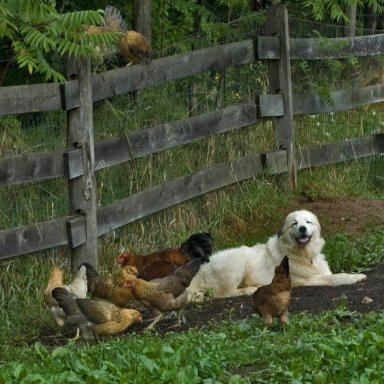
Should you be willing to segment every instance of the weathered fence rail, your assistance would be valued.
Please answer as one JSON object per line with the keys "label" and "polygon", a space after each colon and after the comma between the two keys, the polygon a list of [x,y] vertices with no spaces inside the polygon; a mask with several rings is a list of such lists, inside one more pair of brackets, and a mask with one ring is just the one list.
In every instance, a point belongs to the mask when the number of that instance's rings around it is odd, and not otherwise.
{"label": "weathered fence rail", "polygon": [[[85,259],[96,262],[96,238],[122,226],[176,204],[225,186],[264,174],[273,174],[374,156],[384,153],[384,134],[379,134],[341,142],[303,148],[294,148],[294,129],[292,115],[321,113],[346,110],[360,106],[384,101],[384,84],[332,92],[328,104],[316,94],[291,95],[289,60],[315,60],[344,57],[348,55],[371,55],[384,54],[384,35],[337,39],[289,39],[285,7],[280,6],[270,11],[270,17],[282,19],[280,26],[275,32],[271,26],[265,30],[276,37],[264,36],[249,40],[204,49],[155,60],[148,64],[127,67],[92,76],[84,82],[88,72],[82,66],[75,77],[64,84],[41,84],[26,86],[0,88],[0,115],[61,109],[68,111],[69,137],[67,147],[57,151],[11,158],[0,159],[0,187],[55,178],[68,179],[70,194],[69,216],[0,231],[0,259],[16,256],[64,245],[71,248],[74,265]],[[256,60],[271,61],[271,93],[257,96],[257,101],[232,105],[216,111],[161,125],[93,144],[92,129],[92,103],[126,93],[204,72],[252,63]],[[96,208],[91,190],[84,201],[87,186],[92,185],[94,172],[124,162],[218,134],[249,126],[271,118],[276,121],[276,142],[279,150],[245,156],[232,161],[228,161],[138,193],[109,205]],[[87,130],[80,134],[80,124],[85,124]]]}
{"label": "weathered fence rail", "polygon": [[[345,58],[349,55],[356,56],[373,56],[382,54],[384,50],[384,35],[378,34],[379,35],[361,36],[350,38],[289,38],[290,52],[290,56],[292,60],[317,60]],[[281,56],[279,37],[260,36],[258,39],[257,55],[258,59],[271,60],[279,60]]]}
{"label": "weathered fence rail", "polygon": [[[218,70],[232,66],[237,66],[254,62],[255,58],[253,40],[247,40],[237,43],[232,43],[214,47],[202,49],[191,52],[158,59],[144,65],[131,66],[109,71],[102,74],[92,74],[92,95],[93,103],[130,92],[162,84],[166,82],[176,80],[207,71]],[[80,103],[79,96],[79,83],[76,79],[62,84],[39,84],[27,86],[0,87],[0,115],[64,109],[68,110],[79,107]]]}

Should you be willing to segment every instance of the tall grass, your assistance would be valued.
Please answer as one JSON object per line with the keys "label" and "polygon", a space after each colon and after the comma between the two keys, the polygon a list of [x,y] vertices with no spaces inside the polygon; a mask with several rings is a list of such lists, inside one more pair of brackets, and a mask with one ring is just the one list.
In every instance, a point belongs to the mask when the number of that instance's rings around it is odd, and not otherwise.
{"label": "tall grass", "polygon": [[[210,231],[215,239],[215,249],[267,240],[268,236],[275,232],[282,219],[282,212],[288,212],[290,206],[297,205],[297,197],[303,193],[314,198],[359,196],[383,198],[383,158],[377,158],[324,167],[300,172],[297,192],[288,190],[284,175],[259,177],[230,186],[183,203],[121,228],[99,239],[98,253],[102,272],[109,273],[115,266],[114,259],[121,244],[138,252],[146,252],[180,243],[194,231]],[[223,161],[230,160],[252,153],[274,149],[274,133],[272,124],[268,122],[176,148],[106,169],[97,173],[97,202],[101,207],[142,190]],[[51,265],[59,265],[65,269],[66,279],[70,279],[69,250],[65,248],[0,261],[0,343],[19,347],[38,339],[40,330],[53,324],[41,299]],[[218,108],[218,74],[210,73],[140,92],[137,97],[122,96],[95,106],[94,126],[96,142],[167,122],[185,118],[189,113],[188,89],[191,81],[198,83],[198,113]],[[68,215],[68,199],[64,179],[0,189],[0,230]],[[5,157],[52,150],[65,147],[65,116],[61,112],[49,113],[35,124],[26,125],[19,118],[0,118],[0,156]],[[319,116],[300,117],[296,119],[296,138],[298,146],[336,141],[382,131],[382,113],[380,109],[375,112],[362,110]],[[340,237],[327,239],[328,254],[334,271],[366,268],[377,260],[383,252],[379,245],[382,233],[359,239]],[[257,84],[260,90],[267,85],[261,76],[263,69],[255,65],[240,69],[236,68],[226,73],[227,94],[220,100],[220,106],[239,101],[254,100],[249,84]],[[236,372],[236,366],[221,368],[219,360],[208,370],[217,372],[217,378],[234,382],[246,382],[234,374],[233,379],[224,372]],[[339,251],[341,249],[355,248],[355,253],[345,262],[340,262]],[[160,352],[149,352],[141,360],[150,372],[151,357]],[[25,375],[22,367],[12,366],[10,375],[17,381],[17,375]],[[278,374],[271,368],[259,377],[266,381]],[[366,242],[375,243],[375,250],[367,255]],[[37,354],[49,357],[51,353],[37,347]],[[219,332],[213,339],[219,339],[226,331]],[[204,350],[199,365],[204,365]],[[181,336],[179,342],[190,342]],[[243,332],[238,329],[229,332]],[[236,327],[249,327],[243,324]]]}

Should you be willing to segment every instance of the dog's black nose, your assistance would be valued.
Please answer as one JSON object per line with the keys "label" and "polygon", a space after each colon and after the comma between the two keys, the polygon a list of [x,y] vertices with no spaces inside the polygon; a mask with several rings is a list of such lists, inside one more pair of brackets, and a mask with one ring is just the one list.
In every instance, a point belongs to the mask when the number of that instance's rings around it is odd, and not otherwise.
{"label": "dog's black nose", "polygon": [[300,226],[299,229],[300,232],[305,233],[306,233],[306,227],[304,226]]}

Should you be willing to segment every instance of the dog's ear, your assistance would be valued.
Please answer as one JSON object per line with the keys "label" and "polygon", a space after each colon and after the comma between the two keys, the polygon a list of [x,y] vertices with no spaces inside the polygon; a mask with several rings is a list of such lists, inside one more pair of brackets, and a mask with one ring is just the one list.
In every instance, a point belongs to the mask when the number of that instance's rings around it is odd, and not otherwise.
{"label": "dog's ear", "polygon": [[283,229],[285,225],[285,222],[283,222],[283,223],[280,227],[277,233],[277,236],[278,238],[282,236],[283,232]]}

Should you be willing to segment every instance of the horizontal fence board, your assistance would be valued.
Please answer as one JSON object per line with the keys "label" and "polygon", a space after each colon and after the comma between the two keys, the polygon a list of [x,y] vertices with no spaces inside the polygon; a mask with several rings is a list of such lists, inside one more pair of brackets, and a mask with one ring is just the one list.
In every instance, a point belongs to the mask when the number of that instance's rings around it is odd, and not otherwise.
{"label": "horizontal fence board", "polygon": [[95,148],[96,166],[97,170],[135,158],[151,154],[206,137],[244,127],[258,122],[256,114],[256,105],[249,103],[235,105],[229,106],[220,110],[178,121],[143,130],[139,132],[132,133],[124,137],[116,138],[111,140],[96,144]]}
{"label": "horizontal fence board", "polygon": [[[96,171],[129,160],[151,154],[209,136],[230,131],[250,125],[255,124],[259,121],[256,116],[256,105],[251,103],[246,103],[230,106],[213,112],[166,124],[132,133],[126,136],[100,142],[95,145]],[[69,151],[59,151],[42,154],[34,154],[12,158],[0,159],[0,186],[6,186],[61,177],[65,177],[70,180],[83,174],[82,153],[81,149],[76,149]]]}
{"label": "horizontal fence board", "polygon": [[[93,75],[93,101],[98,101],[137,90],[211,70],[218,70],[226,67],[254,62],[255,56],[253,41],[249,39],[236,43],[231,43],[154,60],[150,63],[130,66]],[[62,109],[72,109],[79,106],[79,92],[77,79],[61,84],[36,84],[21,86],[0,87],[0,115],[13,114]],[[344,57],[350,54],[358,56],[378,55],[384,53],[384,34],[361,36],[353,38],[321,39],[310,38],[306,39],[290,38],[290,46],[291,59],[313,60]],[[278,37],[267,37],[259,36],[258,41],[258,59],[279,59],[280,54]],[[61,87],[66,90],[61,92]]]}
{"label": "horizontal fence board", "polygon": [[[97,213],[98,225],[98,237],[115,229],[163,209],[225,186],[263,174],[270,175],[286,172],[287,168],[287,160],[286,151],[277,151],[246,156],[234,161],[230,161],[216,165],[211,168],[177,179],[145,191],[140,192],[118,202],[98,209]],[[84,229],[85,223],[84,216],[78,215],[38,223],[13,229],[0,231],[0,259],[29,253],[60,246],[71,244],[76,247],[86,241]],[[384,133],[335,143],[298,148],[296,152],[297,168],[303,169],[368,157],[384,153]]]}
{"label": "horizontal fence board", "polygon": [[5,186],[28,182],[45,180],[64,176],[63,161],[63,152],[61,151],[54,152],[39,154],[34,154],[23,156],[10,158],[0,159],[0,186]]}
{"label": "horizontal fence board", "polygon": [[329,103],[318,95],[309,93],[305,94],[295,95],[293,99],[294,114],[298,115],[303,114],[312,114],[342,111],[356,108],[364,105],[376,103],[384,101],[384,83],[370,86],[330,92],[329,96],[331,100],[331,103]]}
{"label": "horizontal fence board", "polygon": [[62,99],[61,95],[60,84],[52,83],[46,84],[33,84],[18,86],[14,86],[0,87],[0,115],[17,114],[41,111],[57,110],[62,108]]}
{"label": "horizontal fence board", "polygon": [[[251,103],[246,103],[229,106],[220,110],[132,133],[126,136],[100,142],[95,145],[96,170],[98,170],[136,158],[151,154],[206,137],[258,123],[256,105]],[[39,181],[66,176],[70,180],[83,174],[82,168],[81,149],[69,151],[58,151],[40,154],[33,154],[19,157],[0,159],[0,186],[6,186],[30,182]],[[319,96],[314,94],[294,95],[294,115],[323,113],[346,110],[365,105],[384,101],[384,83],[367,87],[330,92],[330,97],[334,104],[329,104]],[[259,109],[260,117],[267,117],[280,116],[283,112],[282,95],[259,95]]]}
{"label": "horizontal fence board", "polygon": [[257,176],[270,164],[273,166],[275,171],[286,169],[286,151],[279,151],[266,154],[258,154],[246,156],[234,161],[225,162],[208,169],[189,175],[180,178],[167,183],[142,192],[138,193],[118,202],[98,209],[97,222],[98,220],[98,237],[115,229],[139,219],[148,215],[203,194],[237,182]]}
{"label": "horizontal fence board", "polygon": [[[376,34],[378,35],[361,36],[350,38],[290,38],[290,50],[291,60],[317,60],[345,58],[349,55],[358,56],[371,56],[384,54],[384,34]],[[278,60],[280,57],[279,37],[272,37],[262,36],[258,38],[257,50],[257,58],[263,60]]]}
{"label": "horizontal fence board", "polygon": [[[255,61],[253,41],[249,39],[239,42],[226,44],[162,58],[151,62],[122,68],[105,72],[101,74],[93,74],[92,80],[93,102],[99,101],[130,92],[200,73],[205,71],[218,70],[228,67],[250,63]],[[63,109],[68,110],[79,107],[79,80],[72,80],[61,84],[52,83],[46,84],[37,84],[18,86],[0,87],[0,115],[15,114]]]}
{"label": "horizontal fence board", "polygon": [[[255,61],[253,41],[249,39],[239,42],[226,44],[162,58],[146,63],[121,68],[105,72],[101,74],[94,74],[92,77],[93,102],[104,100],[119,95],[149,87],[159,85],[169,81],[175,80],[208,71],[219,70],[227,67],[247,64]],[[66,83],[65,91],[66,109],[71,109],[79,106],[78,85],[78,80]]]}
{"label": "horizontal fence board", "polygon": [[345,57],[349,55],[358,56],[370,56],[379,55],[384,53],[384,34],[378,34],[376,35],[360,36],[352,38],[322,38],[318,39],[312,38],[299,38],[291,39],[291,59],[317,60],[322,59],[335,59]]}
{"label": "horizontal fence board", "polygon": [[345,141],[302,148],[298,148],[296,151],[296,159],[298,169],[302,169],[324,165],[344,162],[352,160],[357,160],[361,158],[373,156],[384,152],[384,134],[379,134]]}
{"label": "horizontal fence board", "polygon": [[67,218],[61,218],[55,220],[47,221],[16,228],[8,230],[0,231],[0,259],[26,254],[64,245],[68,244],[66,225]]}

